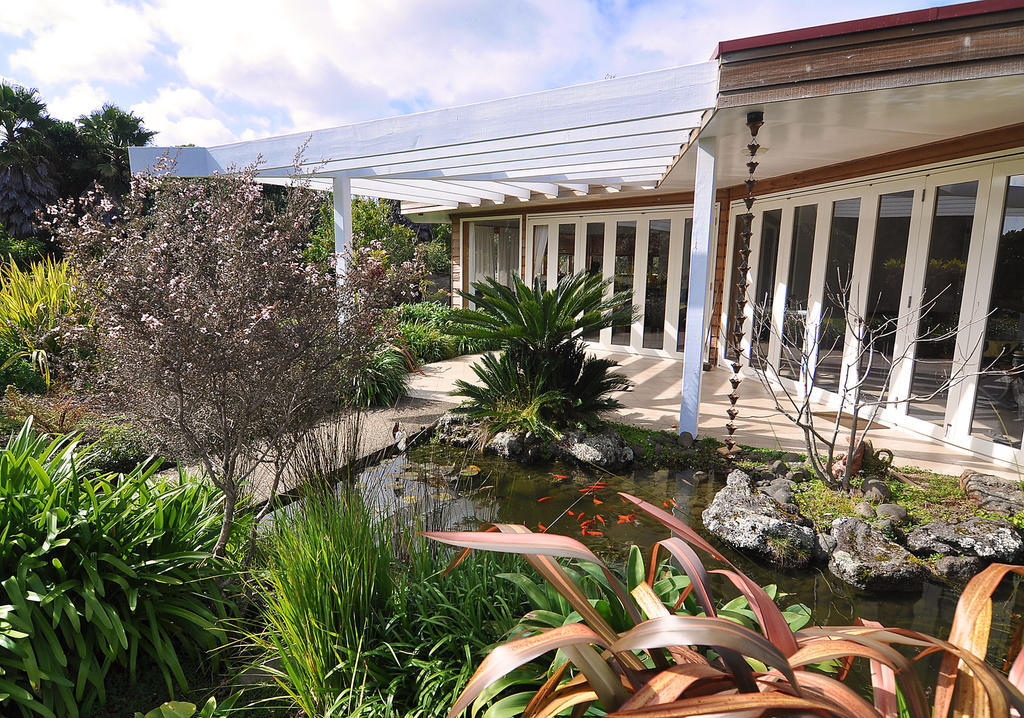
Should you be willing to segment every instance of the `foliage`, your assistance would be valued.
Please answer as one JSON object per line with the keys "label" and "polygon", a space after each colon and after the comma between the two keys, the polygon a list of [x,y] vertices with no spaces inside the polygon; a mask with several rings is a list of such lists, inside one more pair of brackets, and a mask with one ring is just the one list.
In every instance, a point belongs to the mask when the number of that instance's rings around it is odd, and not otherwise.
{"label": "foliage", "polygon": [[437,302],[427,301],[401,305],[395,309],[395,317],[400,336],[399,342],[415,359],[418,364],[430,363],[456,357],[461,355],[481,352],[500,348],[500,343],[492,339],[478,339],[464,336],[455,332],[453,325],[455,310],[448,306]]}
{"label": "foliage", "polygon": [[[994,564],[970,581],[960,599],[948,642],[906,629],[888,629],[867,620],[853,626],[813,627],[795,631],[769,595],[729,563],[713,546],[674,516],[628,494],[620,494],[673,532],[674,536],[656,543],[648,567],[656,565],[657,549],[664,548],[681,565],[690,582],[688,588],[704,616],[682,615],[677,605],[668,606],[653,588],[654,577],[633,568],[623,582],[581,543],[567,537],[533,533],[524,526],[498,525],[500,533],[462,532],[429,532],[431,538],[463,548],[520,553],[579,615],[582,621],[541,627],[531,635],[506,642],[489,653],[448,715],[458,716],[482,696],[491,699],[505,689],[516,670],[556,648],[565,661],[555,661],[542,688],[524,694],[507,694],[494,705],[516,705],[523,716],[554,715],[572,707],[575,715],[598,710],[624,716],[758,715],[796,712],[826,716],[947,716],[952,706],[956,715],[1004,715],[1024,711],[1024,654],[1017,653],[1008,676],[985,663],[991,620],[991,595],[1007,572],[1024,573],[1024,567]],[[589,601],[555,556],[587,562],[590,574],[603,573],[616,598],[630,617],[625,631],[617,631],[606,603]],[[739,624],[720,615],[714,606],[709,575],[695,549],[728,566],[713,572],[724,577],[746,597],[750,611]],[[855,661],[868,661],[872,678],[872,705],[837,677],[813,669],[823,661],[838,661],[846,666]],[[925,689],[904,650],[942,655],[932,711],[926,707]]]}
{"label": "foliage", "polygon": [[87,307],[77,286],[76,274],[66,261],[57,261],[48,257],[30,264],[29,270],[21,270],[13,261],[0,266],[0,346],[14,348],[2,367],[7,368],[19,360],[26,360],[43,378],[48,387],[58,359],[66,342],[64,334],[74,330],[87,321]]}
{"label": "foliage", "polygon": [[157,133],[146,129],[141,118],[130,111],[125,111],[112,104],[104,104],[101,108],[78,118],[79,132],[88,147],[88,163],[96,174],[99,182],[113,195],[119,197],[125,194],[129,188],[131,174],[129,162],[128,147],[149,145]]}
{"label": "foliage", "polygon": [[24,348],[20,345],[12,346],[4,342],[0,342],[0,392],[6,392],[8,387],[13,387],[28,393],[39,393],[46,389],[44,378],[37,372],[24,356]]}
{"label": "foliage", "polygon": [[498,355],[486,354],[472,368],[478,380],[475,384],[457,379],[454,392],[468,399],[455,410],[474,420],[482,421],[489,432],[512,431],[531,431],[545,437],[555,437],[568,427],[597,425],[601,414],[620,406],[609,394],[627,389],[630,385],[624,376],[610,371],[615,365],[615,361],[588,356],[583,342],[573,340],[539,354],[528,354],[515,358],[513,352],[507,350]]}
{"label": "foliage", "polygon": [[12,236],[20,238],[36,234],[35,215],[57,196],[56,177],[52,160],[54,148],[47,134],[53,122],[46,112],[46,107],[36,91],[0,81],[0,180],[0,223]]}
{"label": "foliage", "polygon": [[134,467],[145,463],[153,454],[155,448],[151,439],[145,433],[125,422],[117,423],[109,421],[100,426],[98,438],[89,446],[92,455],[91,466],[100,473],[128,473]]}
{"label": "foliage", "polygon": [[495,575],[517,567],[510,557],[483,556],[445,581],[440,574],[447,555],[415,534],[409,524],[396,524],[379,515],[372,515],[358,496],[350,493],[339,496],[318,494],[280,520],[268,534],[254,587],[261,620],[247,637],[259,650],[258,664],[272,674],[286,701],[310,715],[363,716],[433,716],[443,713],[466,684],[470,674],[466,656],[483,657],[495,636],[505,635],[525,608],[515,588]]}
{"label": "foliage", "polygon": [[0,524],[4,533],[0,551],[0,623],[0,707],[5,715],[77,716],[105,697],[105,678],[113,666],[123,667],[133,680],[140,652],[157,663],[169,692],[186,686],[178,655],[206,651],[221,644],[223,637],[217,623],[229,606],[220,599],[216,580],[225,570],[211,555],[218,536],[219,502],[215,491],[183,475],[171,480],[155,476],[156,466],[136,469],[122,476],[89,473],[90,453],[71,438],[34,437],[28,420],[0,454]]}
{"label": "foliage", "polygon": [[422,269],[411,262],[396,266],[382,262],[375,251],[356,251],[339,279],[330,268],[303,259],[316,203],[313,193],[299,187],[286,191],[274,202],[267,200],[251,166],[233,174],[202,181],[170,179],[157,174],[137,176],[112,222],[113,199],[93,192],[82,198],[79,212],[69,201],[51,209],[51,228],[64,243],[95,311],[95,325],[87,337],[95,351],[94,380],[126,415],[178,454],[195,456],[225,497],[222,530],[216,553],[225,552],[236,508],[260,465],[273,467],[275,489],[299,434],[338,408],[342,390],[393,333],[387,308],[411,292]]}
{"label": "foliage", "polygon": [[0,261],[4,258],[20,266],[24,267],[41,256],[44,246],[43,242],[37,238],[33,237],[16,238],[9,235],[0,224]]}
{"label": "foliage", "polygon": [[709,436],[695,441],[690,449],[679,446],[678,435],[675,431],[663,431],[626,424],[610,423],[612,427],[633,450],[636,463],[648,466],[663,466],[675,468],[689,468],[706,471],[725,470],[726,466],[718,452],[721,442]]}
{"label": "foliage", "polygon": [[[352,196],[352,226],[354,247],[361,249],[375,248],[382,251],[388,265],[397,266],[416,259],[417,249],[416,234],[412,229],[396,222],[389,201],[357,196]],[[321,200],[317,209],[317,222],[311,234],[311,245],[306,251],[307,258],[312,261],[325,261],[334,251],[335,244],[333,204],[331,199]]]}
{"label": "foliage", "polygon": [[430,273],[445,274],[450,273],[452,261],[452,249],[451,245],[452,229],[450,224],[434,224],[431,230],[431,238],[424,248],[424,260]]}
{"label": "foliage", "polygon": [[384,348],[377,351],[371,359],[352,379],[352,385],[348,391],[350,403],[363,408],[389,406],[393,406],[406,394],[410,367],[410,361],[404,353],[392,348]]}
{"label": "foliage", "polygon": [[194,704],[181,701],[175,701],[167,702],[144,714],[136,711],[135,718],[222,718],[229,715],[233,706],[237,700],[238,693],[219,703],[215,697],[210,697],[201,709]]}
{"label": "foliage", "polygon": [[510,288],[488,278],[473,285],[474,293],[462,295],[477,308],[459,310],[454,315],[452,331],[468,338],[501,343],[505,350],[498,356],[489,355],[473,366],[479,384],[457,381],[455,393],[468,399],[457,410],[483,422],[489,432],[505,430],[532,431],[555,437],[563,430],[580,425],[595,426],[601,414],[619,405],[609,394],[630,387],[624,376],[610,372],[616,362],[587,356],[582,334],[633,320],[633,310],[626,292],[606,296],[610,282],[586,273],[565,276],[553,289],[545,290],[539,278],[535,278],[532,288],[516,276]]}

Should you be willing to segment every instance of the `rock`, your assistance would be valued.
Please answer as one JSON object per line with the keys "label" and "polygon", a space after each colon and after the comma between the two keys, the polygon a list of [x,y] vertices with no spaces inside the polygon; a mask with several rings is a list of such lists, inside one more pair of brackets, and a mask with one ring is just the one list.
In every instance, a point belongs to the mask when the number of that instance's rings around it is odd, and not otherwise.
{"label": "rock", "polygon": [[771,464],[771,469],[772,473],[778,475],[783,476],[787,474],[789,470],[788,466],[781,460],[777,460]]}
{"label": "rock", "polygon": [[776,478],[769,483],[773,490],[780,488],[784,488],[792,492],[796,487],[796,483],[790,479],[782,478]]}
{"label": "rock", "polygon": [[818,532],[816,535],[817,543],[815,553],[817,561],[826,561],[835,549],[837,544],[836,539],[829,534]]}
{"label": "rock", "polygon": [[878,516],[890,519],[899,525],[908,522],[908,512],[902,505],[887,503],[882,503],[876,507],[875,512]]}
{"label": "rock", "polygon": [[595,466],[606,469],[615,470],[634,463],[634,451],[613,429],[609,428],[595,434],[589,434],[582,432],[567,432],[561,440],[553,443],[552,450],[556,457],[577,462],[586,466]]}
{"label": "rock", "polygon": [[490,440],[486,446],[486,450],[503,458],[513,460],[518,460],[523,452],[525,438],[518,433],[509,431],[502,431],[497,434]]}
{"label": "rock", "polygon": [[965,583],[985,567],[986,563],[984,559],[974,556],[944,556],[934,564],[933,569],[936,574],[950,581]]}
{"label": "rock", "polygon": [[991,562],[1017,563],[1024,555],[1024,542],[1012,525],[1006,522],[975,517],[956,524],[934,522],[923,525],[910,532],[907,537],[907,547],[916,554],[923,557],[937,554],[957,556],[975,556]]}
{"label": "rock", "polygon": [[863,481],[860,488],[863,492],[863,496],[866,501],[875,502],[887,502],[891,497],[891,491],[885,483],[877,479],[869,478]]}
{"label": "rock", "polygon": [[1014,515],[1024,509],[1024,493],[1016,482],[1012,482],[997,476],[983,474],[968,470],[960,476],[960,485],[970,500],[984,510],[1009,516]]}
{"label": "rock", "polygon": [[739,549],[749,551],[780,565],[795,567],[805,567],[814,556],[816,541],[814,529],[798,513],[785,511],[774,499],[754,489],[749,476],[742,471],[734,470],[727,478],[727,486],[719,491],[702,516],[705,527],[710,532]]}
{"label": "rock", "polygon": [[695,440],[693,435],[689,431],[684,431],[679,434],[676,441],[678,446],[685,449],[690,449],[693,445]]}
{"label": "rock", "polygon": [[706,482],[709,478],[709,473],[702,471],[695,471],[692,475],[691,479],[694,484],[700,484]]}
{"label": "rock", "polygon": [[791,452],[787,452],[789,453],[784,454],[781,459],[783,462],[790,463],[798,462],[802,461],[802,455]]}
{"label": "rock", "polygon": [[867,519],[875,518],[875,510],[869,502],[863,501],[854,506],[853,513],[857,516]]}
{"label": "rock", "polygon": [[829,562],[829,568],[832,573],[847,583],[863,590],[875,592],[894,591],[910,591],[917,588],[927,573],[923,564],[902,547],[887,538],[865,521],[858,518],[844,517],[833,521],[832,537],[837,541]]}
{"label": "rock", "polygon": [[769,495],[781,504],[786,505],[788,511],[788,506],[795,506],[795,498],[793,493],[791,490],[784,488],[779,488],[771,491]]}
{"label": "rock", "polygon": [[906,540],[906,536],[899,524],[890,518],[885,517],[877,521],[875,525],[880,532],[887,537],[892,539],[898,543],[904,544]]}
{"label": "rock", "polygon": [[439,439],[455,447],[464,448],[476,443],[481,437],[480,426],[463,415],[452,412],[447,412],[438,419],[436,435]]}
{"label": "rock", "polygon": [[806,469],[798,468],[787,473],[785,478],[798,483],[806,481],[810,478]]}

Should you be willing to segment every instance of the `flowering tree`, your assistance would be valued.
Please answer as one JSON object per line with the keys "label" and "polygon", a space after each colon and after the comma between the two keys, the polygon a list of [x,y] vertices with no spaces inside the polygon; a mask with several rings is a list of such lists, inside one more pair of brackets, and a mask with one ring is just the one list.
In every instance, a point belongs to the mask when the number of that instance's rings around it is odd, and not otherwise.
{"label": "flowering tree", "polygon": [[331,412],[343,408],[341,391],[392,333],[388,308],[413,292],[421,269],[414,260],[394,267],[371,247],[356,251],[342,277],[334,276],[334,263],[312,263],[303,257],[317,210],[314,192],[294,187],[276,202],[267,201],[251,167],[235,173],[204,180],[170,179],[158,173],[136,176],[119,208],[108,197],[94,192],[83,196],[78,212],[68,203],[50,208],[51,228],[63,243],[96,312],[90,335],[95,351],[90,378],[105,397],[178,450],[196,456],[225,497],[223,523],[217,553],[224,553],[238,506],[260,465],[273,467],[273,493],[299,436]]}

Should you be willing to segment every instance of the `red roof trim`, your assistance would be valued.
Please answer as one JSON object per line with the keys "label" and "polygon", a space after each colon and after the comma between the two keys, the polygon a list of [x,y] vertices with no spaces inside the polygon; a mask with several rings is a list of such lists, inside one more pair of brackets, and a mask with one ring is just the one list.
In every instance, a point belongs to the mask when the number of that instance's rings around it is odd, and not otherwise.
{"label": "red roof trim", "polygon": [[719,42],[711,58],[715,59],[725,53],[789,43],[894,27],[1024,8],[1024,0],[980,0],[970,2],[828,24]]}

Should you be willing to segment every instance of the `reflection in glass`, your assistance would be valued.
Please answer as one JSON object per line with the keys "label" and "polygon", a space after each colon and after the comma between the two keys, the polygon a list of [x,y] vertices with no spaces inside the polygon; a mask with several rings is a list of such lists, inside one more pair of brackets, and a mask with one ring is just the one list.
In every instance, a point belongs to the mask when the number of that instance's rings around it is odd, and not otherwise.
{"label": "reflection in glass", "polygon": [[540,277],[542,287],[546,289],[547,285],[547,259],[548,237],[548,225],[539,225],[534,227],[533,240],[533,271],[534,277]]}
{"label": "reflection in glass", "polygon": [[[618,221],[616,225],[614,271],[614,289],[616,293],[633,289],[634,280],[634,265],[636,230],[636,221]],[[630,344],[631,324],[612,326],[612,344],[625,345]]]}
{"label": "reflection in glass", "polygon": [[894,332],[900,319],[904,276],[914,196],[913,190],[880,195],[867,298],[865,319],[872,333],[880,337],[875,340],[869,369],[868,356],[861,357],[860,374],[863,378],[863,390],[878,398],[886,391],[885,382],[891,371],[894,347]]}
{"label": "reflection in glass", "polygon": [[685,333],[686,311],[688,299],[689,273],[689,265],[692,237],[692,218],[686,218],[684,222],[681,261],[681,277],[679,301],[679,311],[677,329],[677,351],[683,351],[685,340]]}
{"label": "reflection in glass", "polygon": [[795,208],[792,242],[792,252],[789,266],[783,330],[783,350],[780,360],[780,376],[795,379],[799,378],[801,357],[804,348],[806,319],[807,315],[812,257],[817,209],[817,205],[808,205]]}
{"label": "reflection in glass", "polygon": [[[588,274],[603,276],[604,239],[605,227],[604,222],[592,222],[586,224],[585,247],[585,260]],[[586,332],[583,338],[589,341],[599,341],[599,331]]]}
{"label": "reflection in glass", "polygon": [[781,209],[767,211],[762,214],[757,273],[752,310],[753,321],[752,336],[757,343],[757,351],[751,351],[752,363],[757,369],[764,370],[764,361],[761,357],[767,357],[772,327],[772,313],[782,213]]}
{"label": "reflection in glass", "polygon": [[954,351],[973,223],[978,181],[939,186],[936,190],[936,200],[922,302],[922,315],[919,324],[910,395],[923,398],[908,405],[908,414],[933,422],[943,422],[948,390],[940,387],[952,376]]}
{"label": "reflection in glass", "polygon": [[575,224],[559,224],[558,230],[557,275],[558,281],[573,273],[573,264],[575,253]]}
{"label": "reflection in glass", "polygon": [[647,348],[662,349],[664,345],[665,329],[665,305],[667,293],[667,279],[671,221],[667,219],[649,221],[646,284],[644,314],[643,347]]}
{"label": "reflection in glass", "polygon": [[971,432],[1000,443],[1020,446],[1024,430],[1024,375],[1020,374],[1024,361],[1024,253],[1024,174],[1009,178],[989,307],[981,367],[986,372],[979,376]]}
{"label": "reflection in glass", "polygon": [[815,378],[815,385],[834,392],[838,392],[845,340],[846,324],[845,302],[849,297],[860,212],[860,198],[854,198],[834,202],[831,223],[822,304],[822,313],[819,331],[818,355]]}

